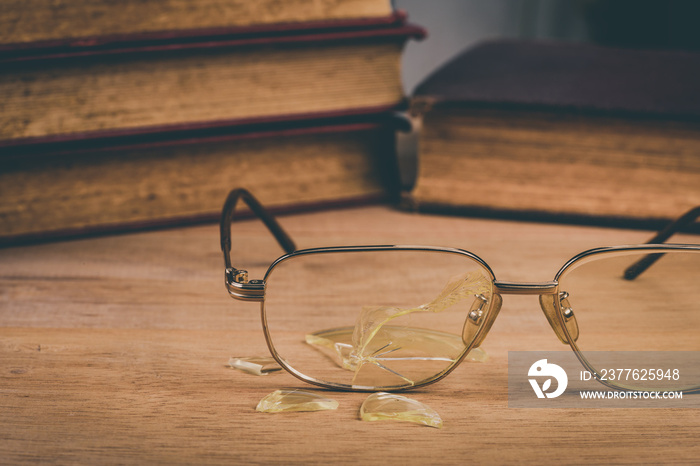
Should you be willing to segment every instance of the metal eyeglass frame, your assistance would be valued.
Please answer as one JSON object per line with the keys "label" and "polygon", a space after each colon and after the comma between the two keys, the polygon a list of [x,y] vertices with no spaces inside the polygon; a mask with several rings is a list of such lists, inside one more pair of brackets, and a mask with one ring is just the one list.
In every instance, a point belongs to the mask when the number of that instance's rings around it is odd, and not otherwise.
{"label": "metal eyeglass frame", "polygon": [[[632,251],[646,251],[646,255],[626,269],[623,276],[627,280],[634,280],[668,251],[692,251],[700,253],[700,245],[690,244],[661,244],[675,233],[684,229],[700,216],[700,206],[689,211],[670,224],[645,244],[602,247],[591,249],[578,254],[564,264],[551,281],[534,283],[502,281],[496,279],[488,264],[471,252],[454,248],[426,246],[405,246],[397,245],[328,247],[297,250],[296,245],[275,219],[250,192],[241,187],[230,192],[223,207],[220,225],[220,238],[225,266],[225,285],[231,297],[239,300],[261,302],[261,314],[263,329],[268,347],[272,356],[285,370],[304,382],[327,388],[357,391],[376,391],[377,387],[360,387],[321,381],[301,373],[289,366],[277,352],[271,340],[264,310],[265,281],[273,268],[279,263],[297,256],[327,252],[380,251],[392,250],[441,252],[464,255],[477,262],[490,274],[493,290],[493,297],[488,304],[488,309],[479,309],[478,315],[468,315],[479,327],[472,341],[452,365],[442,372],[430,378],[409,386],[379,387],[384,391],[409,389],[434,383],[442,379],[459,365],[471,349],[478,347],[483,341],[499,313],[502,302],[501,294],[527,295],[539,295],[541,307],[550,325],[561,342],[570,346],[583,366],[593,374],[599,376],[598,372],[586,359],[576,344],[578,330],[566,324],[574,315],[566,303],[567,294],[559,289],[559,278],[575,265],[603,255],[616,254]],[[263,279],[249,279],[247,271],[232,266],[230,254],[231,248],[231,225],[238,200],[243,200],[253,213],[260,218],[286,253],[271,264]],[[597,377],[599,382],[611,388],[622,390],[626,388]],[[700,391],[699,387],[686,391],[691,392]]]}

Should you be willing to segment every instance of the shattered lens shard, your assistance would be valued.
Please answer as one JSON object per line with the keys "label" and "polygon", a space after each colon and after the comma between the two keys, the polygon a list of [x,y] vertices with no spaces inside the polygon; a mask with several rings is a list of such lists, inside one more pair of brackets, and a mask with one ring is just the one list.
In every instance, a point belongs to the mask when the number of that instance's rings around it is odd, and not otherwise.
{"label": "shattered lens shard", "polygon": [[437,428],[442,428],[443,424],[442,420],[438,413],[428,406],[422,403],[404,396],[382,392],[371,394],[364,402],[360,409],[360,416],[363,421],[375,421],[388,420],[409,422]]}
{"label": "shattered lens shard", "polygon": [[304,412],[328,410],[335,410],[338,406],[338,402],[309,391],[291,389],[293,390],[277,390],[264,397],[257,405],[256,410],[260,412],[270,413],[289,412]]}
{"label": "shattered lens shard", "polygon": [[[384,306],[363,306],[354,326],[319,331],[305,336],[305,341],[323,351],[341,367],[354,372],[352,385],[374,385],[375,381],[382,378],[382,372],[389,373],[409,385],[439,373],[456,361],[465,349],[462,332],[458,334],[417,327],[389,325],[393,320],[415,313],[440,313],[465,300],[471,302],[490,292],[490,284],[481,274],[472,272],[452,278],[437,297],[427,303],[411,308]],[[472,350],[475,360],[484,360],[485,352]]]}
{"label": "shattered lens shard", "polygon": [[253,375],[261,376],[280,371],[282,368],[273,358],[268,356],[269,357],[231,357],[228,362],[228,366],[234,369]]}

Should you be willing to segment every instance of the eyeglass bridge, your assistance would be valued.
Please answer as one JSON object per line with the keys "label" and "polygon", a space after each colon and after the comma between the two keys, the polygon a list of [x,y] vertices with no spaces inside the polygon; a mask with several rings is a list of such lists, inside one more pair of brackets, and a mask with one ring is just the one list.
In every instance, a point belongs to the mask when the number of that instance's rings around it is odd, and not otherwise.
{"label": "eyeglass bridge", "polygon": [[236,299],[247,301],[263,301],[265,292],[265,282],[262,280],[248,280],[248,271],[231,267],[225,269],[225,283],[229,294]]}

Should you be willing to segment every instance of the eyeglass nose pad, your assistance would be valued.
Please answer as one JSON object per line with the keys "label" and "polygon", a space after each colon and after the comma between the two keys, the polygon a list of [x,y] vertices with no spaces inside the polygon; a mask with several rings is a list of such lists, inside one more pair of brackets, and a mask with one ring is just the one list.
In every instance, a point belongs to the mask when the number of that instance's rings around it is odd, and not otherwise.
{"label": "eyeglass nose pad", "polygon": [[[469,312],[463,328],[462,337],[464,343],[467,347],[471,345],[473,349],[480,346],[493,323],[501,308],[502,302],[502,297],[497,293],[492,296],[493,301],[491,305],[491,311],[487,312],[489,308],[489,302],[487,298],[481,294],[476,295]],[[477,340],[472,344],[478,332],[481,327],[484,327]]]}
{"label": "eyeglass nose pad", "polygon": [[579,328],[571,305],[568,299],[570,293],[563,291],[556,295],[540,295],[539,299],[541,307],[550,325],[561,342],[565,344],[569,344],[567,337],[557,318],[557,306],[556,308],[557,298],[562,311],[563,319],[567,330],[573,341],[577,341],[579,334]]}

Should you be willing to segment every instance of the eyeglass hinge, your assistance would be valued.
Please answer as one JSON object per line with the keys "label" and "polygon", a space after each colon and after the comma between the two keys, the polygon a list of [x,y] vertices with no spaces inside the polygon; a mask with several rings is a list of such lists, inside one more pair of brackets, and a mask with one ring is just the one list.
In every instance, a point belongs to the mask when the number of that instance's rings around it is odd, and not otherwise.
{"label": "eyeglass hinge", "polygon": [[225,283],[228,291],[231,296],[237,299],[248,301],[262,301],[264,298],[265,288],[265,284],[263,280],[249,280],[247,271],[228,267],[225,271]]}

